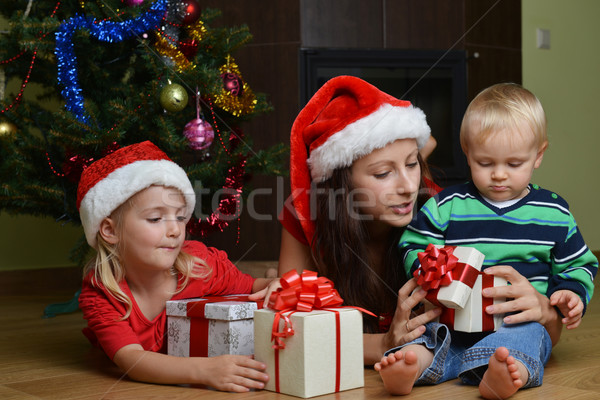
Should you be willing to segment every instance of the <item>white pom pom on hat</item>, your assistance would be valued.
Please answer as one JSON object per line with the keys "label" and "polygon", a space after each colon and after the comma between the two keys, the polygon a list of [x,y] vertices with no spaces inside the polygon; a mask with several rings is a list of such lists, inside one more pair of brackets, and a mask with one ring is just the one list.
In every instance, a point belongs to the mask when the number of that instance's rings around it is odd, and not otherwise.
{"label": "white pom pom on hat", "polygon": [[186,203],[186,216],[191,217],[195,206],[195,194],[189,178],[183,169],[169,158],[166,154],[150,141],[146,141],[124,147],[98,160],[86,168],[83,172],[78,186],[77,197],[77,205],[87,241],[90,246],[96,248],[97,244],[96,236],[103,219],[107,217],[122,204],[135,194],[153,185],[159,185],[177,188],[184,195]]}

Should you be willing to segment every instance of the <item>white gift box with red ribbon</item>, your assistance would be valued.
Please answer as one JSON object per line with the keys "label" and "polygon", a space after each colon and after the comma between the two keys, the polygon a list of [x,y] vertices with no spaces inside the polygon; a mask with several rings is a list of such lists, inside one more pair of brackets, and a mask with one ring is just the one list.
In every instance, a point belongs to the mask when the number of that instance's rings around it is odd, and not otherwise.
{"label": "white gift box with red ribbon", "polygon": [[167,316],[168,350],[169,355],[184,357],[212,357],[226,354],[249,355],[254,354],[254,337],[253,314],[259,307],[256,302],[249,302],[246,294],[230,296],[210,297],[168,301],[166,306]]}
{"label": "white gift box with red ribbon", "polygon": [[482,288],[491,287],[507,286],[507,281],[503,278],[485,274],[481,272],[482,266],[485,256],[474,248],[458,246],[439,246],[429,245],[425,252],[419,253],[419,259],[422,265],[414,274],[418,282],[428,293],[426,297],[427,309],[436,306],[442,307],[442,313],[438,321],[445,324],[451,329],[464,332],[481,332],[497,330],[502,325],[503,314],[493,315],[485,313],[486,306],[505,302],[504,298],[486,298],[481,295]]}
{"label": "white gift box with red ribbon", "polygon": [[[347,308],[333,308],[329,310],[317,310],[310,312],[294,312],[289,318],[295,333],[285,339],[285,348],[274,348],[272,341],[272,330],[276,312],[269,310],[259,310],[254,313],[255,345],[255,359],[268,365],[266,372],[270,378],[265,388],[267,390],[304,398],[328,394],[364,386],[363,340],[362,333],[362,316],[358,310]],[[279,324],[282,330],[285,323],[281,318]]]}
{"label": "white gift box with red ribbon", "polygon": [[305,398],[332,393],[364,386],[363,343],[362,316],[359,311],[375,316],[368,311],[355,307],[341,307],[343,300],[329,279],[317,276],[316,272],[304,270],[300,276],[294,269],[281,276],[280,282],[282,287],[271,295],[268,305],[271,310],[257,310],[254,315],[255,339],[255,359],[264,362],[267,366],[267,372],[270,377],[265,389]]}

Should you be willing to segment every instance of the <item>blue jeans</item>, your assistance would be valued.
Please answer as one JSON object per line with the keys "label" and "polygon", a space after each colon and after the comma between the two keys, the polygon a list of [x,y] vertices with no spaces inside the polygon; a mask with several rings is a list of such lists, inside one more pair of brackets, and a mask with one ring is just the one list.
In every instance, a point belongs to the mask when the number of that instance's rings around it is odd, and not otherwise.
{"label": "blue jeans", "polygon": [[420,337],[407,344],[388,350],[385,355],[392,353],[408,345],[415,344],[422,344],[434,352],[434,358],[431,364],[416,381],[417,385],[437,384],[451,379],[460,378],[462,382],[471,385],[478,385],[487,369],[489,359],[498,347],[502,346],[506,347],[514,358],[524,364],[529,373],[529,378],[523,388],[541,386],[545,365],[550,357],[552,346],[551,340],[545,328],[537,322],[529,322],[511,325],[503,324],[496,332],[470,333],[459,332],[448,329],[446,325],[435,322],[431,322],[426,325],[426,332]]}

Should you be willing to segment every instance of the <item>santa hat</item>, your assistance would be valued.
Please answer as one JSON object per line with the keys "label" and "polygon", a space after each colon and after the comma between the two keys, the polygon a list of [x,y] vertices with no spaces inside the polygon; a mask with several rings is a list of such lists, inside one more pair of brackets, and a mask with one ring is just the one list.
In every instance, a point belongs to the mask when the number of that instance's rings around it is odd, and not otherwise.
{"label": "santa hat", "polygon": [[314,234],[314,225],[310,218],[309,190],[312,182],[322,182],[330,178],[335,169],[350,166],[356,160],[399,139],[415,138],[420,149],[424,146],[430,135],[430,130],[424,113],[409,102],[397,99],[381,91],[374,86],[358,78],[350,76],[338,76],[325,83],[314,95],[296,118],[291,131],[291,143],[290,176],[295,208],[309,242]]}
{"label": "santa hat", "polygon": [[83,171],[79,184],[77,194],[77,205],[87,241],[95,249],[97,245],[96,237],[101,221],[131,197],[140,191],[153,185],[159,185],[177,188],[183,194],[186,202],[186,216],[191,217],[195,206],[195,196],[191,183],[184,170],[170,159],[166,154],[150,141],[146,141],[122,148],[93,163]]}

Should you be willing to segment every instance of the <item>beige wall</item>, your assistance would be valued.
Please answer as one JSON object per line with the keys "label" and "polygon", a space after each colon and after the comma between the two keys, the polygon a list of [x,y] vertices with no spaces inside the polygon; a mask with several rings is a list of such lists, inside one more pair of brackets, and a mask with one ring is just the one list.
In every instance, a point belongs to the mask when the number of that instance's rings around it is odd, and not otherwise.
{"label": "beige wall", "polygon": [[[600,170],[600,49],[597,44],[600,39],[600,0],[522,0],[523,84],[540,98],[547,114],[550,146],[541,167],[534,175],[534,181],[541,186],[555,191],[567,200],[589,247],[595,251],[600,250],[600,214],[599,210],[600,188],[598,177]],[[551,45],[549,50],[536,49],[536,27],[550,30]]]}
{"label": "beige wall", "polygon": [[6,270],[59,267],[74,265],[68,259],[68,255],[71,248],[83,233],[81,228],[70,225],[62,225],[49,218],[38,218],[27,216],[13,216],[2,212],[0,216],[0,271]]}

